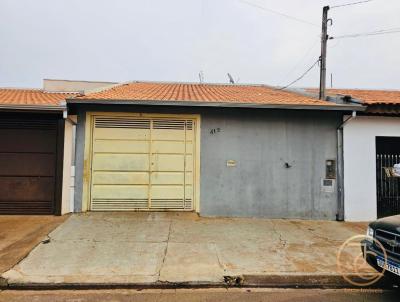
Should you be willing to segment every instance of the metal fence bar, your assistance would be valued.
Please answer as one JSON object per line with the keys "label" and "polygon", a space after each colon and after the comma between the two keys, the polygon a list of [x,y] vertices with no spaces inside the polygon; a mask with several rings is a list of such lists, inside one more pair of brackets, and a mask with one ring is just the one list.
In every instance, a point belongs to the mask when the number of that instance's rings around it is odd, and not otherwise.
{"label": "metal fence bar", "polygon": [[378,217],[383,217],[393,215],[400,214],[400,177],[395,176],[393,169],[395,164],[400,164],[400,154],[376,154],[376,173]]}

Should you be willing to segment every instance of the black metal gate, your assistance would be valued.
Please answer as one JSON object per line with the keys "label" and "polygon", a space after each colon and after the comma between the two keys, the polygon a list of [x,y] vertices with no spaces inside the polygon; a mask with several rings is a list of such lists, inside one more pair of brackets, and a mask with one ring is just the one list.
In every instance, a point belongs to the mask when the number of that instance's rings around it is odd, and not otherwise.
{"label": "black metal gate", "polygon": [[377,154],[376,162],[377,172],[376,170],[377,180],[377,202],[378,218],[390,216],[400,214],[400,176],[395,172],[394,167],[395,164],[400,164],[400,154]]}

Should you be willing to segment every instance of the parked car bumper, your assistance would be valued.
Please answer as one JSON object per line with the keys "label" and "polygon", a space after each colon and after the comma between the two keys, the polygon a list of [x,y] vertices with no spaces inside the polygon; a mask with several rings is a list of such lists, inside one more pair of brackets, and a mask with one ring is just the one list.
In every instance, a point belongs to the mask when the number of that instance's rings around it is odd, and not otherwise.
{"label": "parked car bumper", "polygon": [[[372,242],[367,240],[363,240],[361,243],[361,249],[364,257],[369,265],[373,267],[376,271],[382,272],[382,268],[378,266],[377,261],[377,257],[385,258],[385,257],[384,253],[380,250],[376,248]],[[394,257],[389,254],[386,255],[388,261],[395,263],[400,266],[400,259]],[[396,280],[396,281],[400,281],[400,277],[399,276],[388,271],[385,271],[385,276],[389,277]]]}

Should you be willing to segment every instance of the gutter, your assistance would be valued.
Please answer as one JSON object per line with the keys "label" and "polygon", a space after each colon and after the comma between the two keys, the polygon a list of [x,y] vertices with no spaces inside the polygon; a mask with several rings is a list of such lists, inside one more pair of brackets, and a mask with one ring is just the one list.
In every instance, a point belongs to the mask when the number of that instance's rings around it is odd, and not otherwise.
{"label": "gutter", "polygon": [[73,125],[76,126],[77,124],[77,122],[69,117],[68,114],[68,112],[66,108],[63,112],[63,118],[64,120],[69,122]]}
{"label": "gutter", "polygon": [[318,110],[341,111],[364,111],[367,109],[363,106],[355,105],[311,105],[271,104],[245,103],[210,102],[180,101],[159,101],[153,100],[147,101],[115,100],[117,99],[109,100],[66,99],[67,104],[86,104],[109,105],[139,105],[162,106],[177,106],[200,107],[241,108],[249,108],[272,109],[285,109],[308,110]]}
{"label": "gutter", "polygon": [[344,221],[345,216],[344,209],[344,160],[343,137],[343,127],[349,122],[357,117],[357,112],[353,111],[352,115],[342,122],[337,128],[337,158],[338,182],[338,186],[337,190],[338,194],[338,211],[336,215],[336,221]]}
{"label": "gutter", "polygon": [[0,109],[11,110],[22,110],[20,111],[26,110],[33,111],[31,110],[38,111],[57,111],[61,112],[65,110],[66,110],[66,103],[64,106],[50,105],[45,106],[39,105],[17,105],[9,104],[11,105],[0,104]]}
{"label": "gutter", "polygon": [[64,107],[63,112],[63,118],[64,120],[69,122],[73,125],[76,126],[77,124],[77,122],[71,119],[68,115],[67,105],[66,101],[61,101],[61,103]]}

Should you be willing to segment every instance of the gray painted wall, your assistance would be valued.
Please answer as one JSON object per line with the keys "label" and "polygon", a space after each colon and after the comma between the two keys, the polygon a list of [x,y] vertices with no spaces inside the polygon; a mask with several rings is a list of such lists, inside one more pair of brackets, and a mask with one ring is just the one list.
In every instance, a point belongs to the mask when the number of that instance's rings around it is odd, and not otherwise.
{"label": "gray painted wall", "polygon": [[[200,210],[201,216],[233,216],[285,218],[324,219],[335,220],[337,211],[337,193],[322,193],[321,180],[325,175],[325,160],[336,159],[337,149],[336,127],[341,123],[342,114],[337,112],[276,110],[234,109],[159,108],[128,106],[115,106],[111,107],[97,106],[96,111],[178,113],[201,113],[201,167]],[[82,209],[82,190],[84,143],[84,128],[86,111],[95,111],[93,107],[87,106],[74,109],[78,114],[76,161],[76,176],[75,209]],[[236,167],[227,167],[227,160],[236,160]],[[292,168],[285,168],[285,162],[289,163]]]}
{"label": "gray painted wall", "polygon": [[[255,111],[229,114],[208,112],[202,116],[201,157],[201,214],[205,216],[239,216],[280,218],[335,219],[337,210],[337,193],[322,193],[321,188],[321,179],[325,177],[325,160],[336,159],[337,147],[336,128],[341,118],[336,114],[330,114],[319,112],[267,111]],[[227,167],[227,160],[236,160],[237,167]],[[220,132],[211,135],[211,130],[220,128]],[[291,167],[285,168],[286,161]]]}

